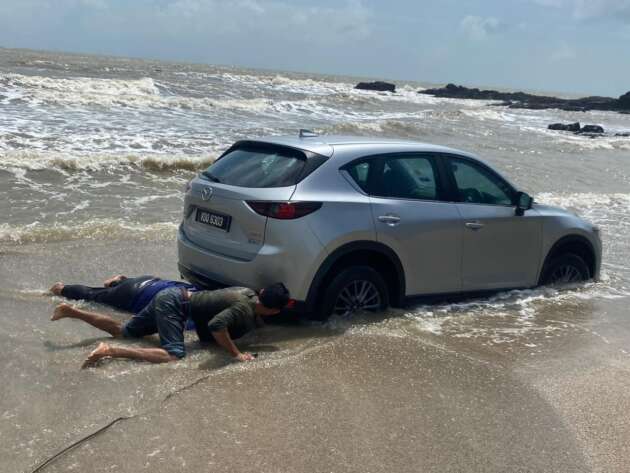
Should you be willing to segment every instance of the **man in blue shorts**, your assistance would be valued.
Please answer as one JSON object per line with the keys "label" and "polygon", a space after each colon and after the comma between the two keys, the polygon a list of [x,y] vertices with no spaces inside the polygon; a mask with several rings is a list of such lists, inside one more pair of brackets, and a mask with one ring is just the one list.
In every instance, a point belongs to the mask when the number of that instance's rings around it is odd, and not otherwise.
{"label": "man in blue shorts", "polygon": [[184,332],[187,319],[195,320],[197,333],[201,341],[208,341],[212,338],[238,361],[250,361],[255,358],[249,353],[241,353],[232,340],[264,324],[261,319],[278,313],[290,303],[289,292],[282,283],[276,283],[258,292],[247,288],[235,287],[209,291],[199,290],[190,284],[150,277],[128,278],[118,276],[106,281],[103,289],[57,283],[51,289],[51,293],[74,299],[84,299],[104,303],[123,310],[137,311],[131,319],[124,323],[108,315],[82,310],[67,304],[59,304],[50,320],[56,321],[65,318],[79,319],[115,337],[140,338],[158,332],[161,348],[134,348],[117,346],[101,343],[88,357],[83,367],[88,366],[103,358],[129,358],[158,363],[176,360],[185,357]]}

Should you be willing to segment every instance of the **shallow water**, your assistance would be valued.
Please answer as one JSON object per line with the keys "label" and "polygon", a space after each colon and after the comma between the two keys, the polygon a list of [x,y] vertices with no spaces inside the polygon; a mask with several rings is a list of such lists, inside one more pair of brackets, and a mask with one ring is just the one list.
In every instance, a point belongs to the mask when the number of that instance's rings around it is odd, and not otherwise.
{"label": "shallow water", "polygon": [[[433,98],[415,93],[423,84],[398,82],[398,94],[354,91],[356,79],[0,49],[0,328],[2,377],[7,380],[0,399],[1,471],[28,471],[57,451],[119,417],[129,417],[60,459],[48,471],[172,471],[183,467],[197,471],[627,471],[629,441],[630,317],[630,138],[591,138],[548,131],[546,125],[557,121],[599,124],[613,132],[630,130],[630,116],[601,112],[579,113],[504,109],[485,102]],[[409,307],[382,314],[318,324],[270,325],[244,341],[244,347],[260,353],[259,361],[246,365],[233,364],[218,349],[202,350],[190,335],[187,359],[164,367],[115,360],[88,371],[78,370],[81,360],[103,336],[98,332],[73,321],[47,322],[57,299],[41,295],[56,280],[96,284],[116,272],[177,277],[174,237],[180,217],[183,185],[236,139],[279,133],[296,133],[299,127],[321,131],[410,138],[452,146],[477,153],[541,202],[569,208],[601,227],[605,257],[601,281],[561,291],[548,288],[503,293],[481,299]]]}

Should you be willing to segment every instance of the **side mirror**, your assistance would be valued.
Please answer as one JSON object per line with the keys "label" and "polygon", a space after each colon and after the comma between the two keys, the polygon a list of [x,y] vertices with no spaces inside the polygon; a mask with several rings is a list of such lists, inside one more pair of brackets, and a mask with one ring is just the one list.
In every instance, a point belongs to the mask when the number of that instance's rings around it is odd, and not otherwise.
{"label": "side mirror", "polygon": [[518,216],[523,216],[526,210],[532,209],[533,199],[531,196],[524,192],[518,192],[516,199],[516,209],[515,214]]}

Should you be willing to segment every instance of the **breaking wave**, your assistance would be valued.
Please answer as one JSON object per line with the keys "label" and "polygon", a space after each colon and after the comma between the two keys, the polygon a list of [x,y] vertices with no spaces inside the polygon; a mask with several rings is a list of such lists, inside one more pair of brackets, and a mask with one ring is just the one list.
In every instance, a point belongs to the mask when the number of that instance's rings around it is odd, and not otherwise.
{"label": "breaking wave", "polygon": [[125,155],[120,156],[114,155],[87,155],[77,156],[55,153],[17,152],[0,153],[2,160],[0,164],[0,169],[23,169],[31,171],[48,170],[53,169],[63,172],[86,171],[92,171],[125,168],[130,168],[155,172],[167,172],[186,171],[197,172],[207,167],[215,161],[217,154],[211,156],[175,156],[161,155],[147,156]]}
{"label": "breaking wave", "polygon": [[12,97],[33,103],[43,102],[52,103],[75,104],[98,103],[104,105],[131,103],[150,97],[156,97],[160,95],[159,90],[152,78],[130,79],[126,80],[82,77],[76,78],[57,78],[38,76],[28,76],[17,74],[0,74],[0,89],[15,93]]}
{"label": "breaking wave", "polygon": [[26,225],[11,225],[6,223],[0,224],[0,243],[15,243],[19,244],[32,243],[44,243],[77,240],[101,240],[126,239],[148,241],[172,241],[176,236],[177,224],[173,222],[159,222],[146,224],[128,222],[111,219],[94,219],[71,225],[55,224],[42,224],[38,222]]}
{"label": "breaking wave", "polygon": [[166,86],[149,77],[128,80],[84,77],[70,78],[56,78],[37,76],[26,76],[18,74],[0,74],[0,92],[5,95],[4,102],[17,101],[34,105],[94,106],[113,107],[142,107],[208,111],[217,108],[226,110],[233,109],[252,112],[260,112],[273,109],[274,101],[266,98],[231,98],[191,97],[169,94]]}

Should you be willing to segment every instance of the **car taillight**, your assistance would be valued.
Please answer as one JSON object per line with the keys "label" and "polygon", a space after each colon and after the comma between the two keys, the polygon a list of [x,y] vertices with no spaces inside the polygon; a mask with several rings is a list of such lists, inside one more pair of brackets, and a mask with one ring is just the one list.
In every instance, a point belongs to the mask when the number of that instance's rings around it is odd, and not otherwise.
{"label": "car taillight", "polygon": [[321,208],[322,204],[321,202],[280,202],[258,201],[247,201],[247,205],[258,214],[272,218],[285,220],[296,219],[307,215]]}

